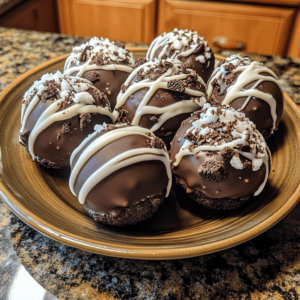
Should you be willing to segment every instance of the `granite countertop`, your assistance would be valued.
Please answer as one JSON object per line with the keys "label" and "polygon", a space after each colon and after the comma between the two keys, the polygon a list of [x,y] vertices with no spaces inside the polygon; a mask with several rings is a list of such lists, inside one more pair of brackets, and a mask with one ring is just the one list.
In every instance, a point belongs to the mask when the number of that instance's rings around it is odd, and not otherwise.
{"label": "granite countertop", "polygon": [[[63,245],[44,236],[25,224],[12,214],[0,200],[0,299],[23,299],[37,300],[48,299],[119,299],[199,299],[203,300],[218,299],[299,299],[300,295],[300,202],[288,216],[267,232],[248,242],[228,250],[204,256],[182,260],[164,261],[143,261],[113,258],[89,253]],[[0,92],[17,77],[33,67],[48,60],[69,52],[72,46],[80,44],[88,39],[56,34],[50,34],[0,28]],[[263,62],[278,74],[285,90],[296,103],[300,105],[300,58],[294,59],[272,56],[250,55],[251,58]]]}

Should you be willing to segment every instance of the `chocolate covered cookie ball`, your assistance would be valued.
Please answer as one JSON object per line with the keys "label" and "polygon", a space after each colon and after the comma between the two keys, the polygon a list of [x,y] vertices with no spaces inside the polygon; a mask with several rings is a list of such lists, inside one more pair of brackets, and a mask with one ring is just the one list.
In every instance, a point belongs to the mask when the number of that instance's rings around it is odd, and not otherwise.
{"label": "chocolate covered cookie ball", "polygon": [[108,99],[110,102],[112,111],[114,109],[116,102],[116,98],[122,85],[132,71],[135,65],[135,60],[132,53],[126,49],[125,44],[118,42],[112,42],[107,39],[101,38],[101,39],[94,37],[84,44],[74,47],[72,52],[65,62],[64,73],[73,76],[78,76],[90,80],[96,88],[107,95]]}
{"label": "chocolate covered cookie ball", "polygon": [[171,170],[169,157],[164,144],[162,140],[155,136],[147,129],[136,126],[128,126],[124,124],[96,126],[96,131],[85,140],[73,153],[71,159],[71,174],[69,184],[71,190],[77,197],[87,212],[95,221],[106,225],[123,226],[136,223],[151,217],[169,193],[172,182]]}
{"label": "chocolate covered cookie ball", "polygon": [[196,31],[174,29],[172,32],[164,33],[153,40],[146,55],[147,60],[152,60],[153,58],[164,59],[169,58],[182,60],[181,62],[188,64],[190,68],[196,71],[196,73],[204,80],[205,84],[214,70],[215,61],[214,54],[203,37],[200,37]]}
{"label": "chocolate covered cookie ball", "polygon": [[189,118],[185,120],[172,141],[171,148],[172,169],[176,177],[176,181],[187,193],[191,199],[208,208],[224,210],[230,210],[240,207],[254,196],[258,196],[264,188],[267,181],[270,169],[270,154],[263,137],[256,129],[254,124],[242,113],[236,111],[230,107],[212,107],[206,103],[204,109],[195,113]]}
{"label": "chocolate covered cookie ball", "polygon": [[252,61],[247,57],[243,57],[239,55],[233,55],[221,61],[209,80],[207,87],[207,99],[213,106],[225,105],[229,105],[239,111],[245,113],[248,118],[253,121],[257,128],[267,140],[272,135],[277,128],[283,112],[284,97],[281,85],[273,71],[272,71],[259,62]]}
{"label": "chocolate covered cookie ball", "polygon": [[40,80],[34,82],[33,86],[25,93],[23,100],[21,116],[21,127],[19,135],[20,143],[27,148],[33,160],[46,167],[53,168],[65,168],[69,167],[69,160],[72,152],[88,135],[94,131],[93,129],[96,124],[109,123],[114,123],[114,118],[111,112],[110,105],[105,95],[92,85],[90,81],[82,78],[66,76],[58,72],[54,74],[44,74]]}
{"label": "chocolate covered cookie ball", "polygon": [[141,65],[134,70],[123,85],[120,93],[117,99],[117,104],[114,113],[116,121],[144,127],[149,129],[164,140],[168,144],[179,127],[182,121],[188,117],[191,112],[201,109],[206,101],[205,96],[205,84],[199,75],[178,60],[166,59],[168,60],[155,60],[147,62]]}

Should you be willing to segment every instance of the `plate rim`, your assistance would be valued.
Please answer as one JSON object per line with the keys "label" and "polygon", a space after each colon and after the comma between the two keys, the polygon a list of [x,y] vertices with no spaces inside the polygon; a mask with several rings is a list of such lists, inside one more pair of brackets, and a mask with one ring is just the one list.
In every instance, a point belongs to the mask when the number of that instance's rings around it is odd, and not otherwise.
{"label": "plate rim", "polygon": [[[0,198],[3,202],[12,212],[29,226],[46,236],[54,240],[72,247],[98,254],[122,258],[139,259],[162,260],[178,259],[198,256],[224,250],[235,246],[250,240],[268,230],[280,221],[296,206],[300,199],[300,184],[295,190],[290,198],[292,200],[287,202],[277,211],[271,217],[252,228],[237,235],[227,239],[226,243],[222,240],[212,243],[190,247],[186,248],[182,247],[174,249],[170,248],[166,249],[149,249],[142,246],[131,246],[103,243],[93,243],[83,238],[79,238],[72,234],[67,235],[56,227],[56,230],[48,223],[33,213],[21,204],[14,195],[7,190],[0,180]],[[66,59],[69,54],[66,54],[45,62],[24,73],[16,79],[4,89],[0,95],[0,109],[8,94],[14,89],[26,78],[33,75],[42,69]],[[288,103],[294,112],[300,116],[300,109],[286,92],[284,92],[285,103]],[[144,51],[148,48],[132,48],[127,48],[133,52]],[[223,59],[226,57],[215,53],[216,59]]]}

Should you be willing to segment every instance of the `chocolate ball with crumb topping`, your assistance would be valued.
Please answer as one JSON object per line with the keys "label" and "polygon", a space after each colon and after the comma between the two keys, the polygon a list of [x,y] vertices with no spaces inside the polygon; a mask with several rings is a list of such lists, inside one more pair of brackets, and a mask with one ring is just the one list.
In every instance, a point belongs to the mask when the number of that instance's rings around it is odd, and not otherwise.
{"label": "chocolate ball with crumb topping", "polygon": [[195,113],[191,117],[184,121],[172,141],[170,153],[172,161],[172,168],[176,178],[176,183],[183,188],[191,199],[206,207],[213,209],[228,210],[234,209],[239,207],[261,193],[264,188],[268,178],[270,167],[270,153],[262,136],[256,129],[254,124],[242,113],[236,111],[229,106],[215,107],[205,104],[204,109]]}
{"label": "chocolate ball with crumb topping", "polygon": [[129,126],[125,124],[115,124],[117,125],[95,126],[96,131],[85,140],[73,153],[71,159],[71,174],[69,183],[71,191],[77,196],[79,201],[84,207],[88,214],[96,221],[105,225],[122,226],[138,223],[151,217],[155,212],[169,193],[172,181],[172,177],[169,157],[164,144],[162,140],[155,136],[148,130],[138,126]]}
{"label": "chocolate ball with crumb topping", "polygon": [[215,60],[214,54],[203,37],[200,37],[196,31],[174,29],[172,32],[164,33],[153,40],[145,57],[149,60],[156,58],[161,59],[171,58],[172,59],[179,59],[181,62],[186,64],[198,74],[204,81],[206,83],[213,71],[214,70]]}
{"label": "chocolate ball with crumb topping", "polygon": [[90,80],[96,88],[107,95],[107,97],[110,102],[112,111],[114,108],[116,103],[116,99],[122,85],[132,71],[135,65],[135,60],[132,52],[128,51],[123,43],[119,42],[112,42],[107,39],[94,37],[84,44],[74,47],[72,52],[67,59],[65,64],[64,73],[73,76],[78,76]]}
{"label": "chocolate ball with crumb topping", "polygon": [[281,85],[274,72],[258,62],[252,61],[247,57],[243,57],[239,55],[233,55],[220,62],[208,82],[207,89],[207,99],[213,106],[225,105],[229,105],[239,111],[243,112],[256,126],[256,127],[263,135],[267,139],[272,135],[277,128],[283,112],[284,97]]}
{"label": "chocolate ball with crumb topping", "polygon": [[170,59],[160,60],[156,60],[146,62],[135,69],[122,86],[121,92],[118,96],[114,114],[116,122],[122,122],[134,125],[138,125],[151,130],[157,136],[163,139],[168,146],[178,128],[183,120],[187,118],[193,112],[202,108],[206,101],[205,94],[205,84],[202,78],[179,61]]}
{"label": "chocolate ball with crumb topping", "polygon": [[25,93],[22,106],[21,121],[22,124],[19,135],[20,142],[29,152],[33,160],[46,167],[59,169],[69,167],[69,161],[72,151],[93,131],[95,124],[110,123],[114,123],[114,118],[111,112],[109,102],[105,95],[96,88],[86,79],[64,75],[57,71],[55,74],[44,74],[40,80],[34,82],[33,86]]}

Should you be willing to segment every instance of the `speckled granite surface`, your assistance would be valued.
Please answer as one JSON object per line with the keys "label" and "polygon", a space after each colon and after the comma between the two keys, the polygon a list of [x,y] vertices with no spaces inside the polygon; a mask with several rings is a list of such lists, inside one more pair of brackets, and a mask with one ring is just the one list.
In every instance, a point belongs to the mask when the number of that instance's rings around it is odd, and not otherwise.
{"label": "speckled granite surface", "polygon": [[[60,299],[200,299],[300,299],[300,204],[280,223],[267,232],[249,242],[225,251],[192,259],[168,261],[139,261],[106,257],[92,254],[62,245],[45,237],[26,225],[16,217],[0,202],[0,299],[7,299],[9,285],[21,262],[37,282],[47,290]],[[72,45],[82,43],[85,39],[66,36],[19,31],[0,28],[0,91],[21,74],[40,63],[70,51]],[[300,104],[300,59],[293,59],[252,55],[251,58],[262,61],[279,75],[285,89],[295,102]],[[49,294],[42,299],[50,299]]]}
{"label": "speckled granite surface", "polygon": [[10,235],[9,224],[10,213],[9,211],[0,200],[0,259],[0,300],[2,295],[6,295],[12,279],[16,271],[18,264],[19,264],[18,259],[13,249],[9,236]]}

